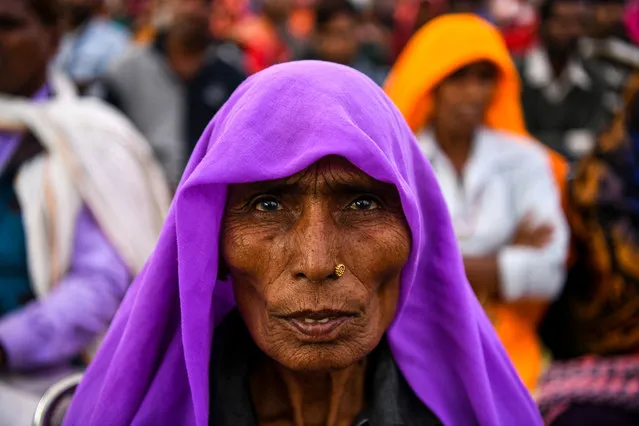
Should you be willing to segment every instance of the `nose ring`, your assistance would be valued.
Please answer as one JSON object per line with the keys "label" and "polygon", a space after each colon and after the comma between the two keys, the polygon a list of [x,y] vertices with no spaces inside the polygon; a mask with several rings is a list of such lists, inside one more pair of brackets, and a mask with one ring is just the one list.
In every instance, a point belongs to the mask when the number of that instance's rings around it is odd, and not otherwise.
{"label": "nose ring", "polygon": [[346,270],[346,268],[344,264],[339,264],[335,266],[334,273],[337,278],[339,278],[343,276]]}

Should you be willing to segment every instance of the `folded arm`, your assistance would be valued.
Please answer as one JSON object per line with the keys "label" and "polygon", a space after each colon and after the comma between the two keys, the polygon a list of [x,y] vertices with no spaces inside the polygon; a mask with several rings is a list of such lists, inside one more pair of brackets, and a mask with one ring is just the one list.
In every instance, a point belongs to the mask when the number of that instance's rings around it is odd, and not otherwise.
{"label": "folded arm", "polygon": [[557,186],[549,166],[540,159],[521,166],[513,175],[515,210],[518,222],[524,222],[527,216],[532,218],[536,224],[550,226],[552,230],[544,244],[520,244],[514,241],[492,256],[476,257],[466,257],[464,261],[468,278],[479,297],[497,298],[508,302],[526,298],[552,300],[560,293],[565,278],[565,266],[569,242],[569,230],[562,210]]}

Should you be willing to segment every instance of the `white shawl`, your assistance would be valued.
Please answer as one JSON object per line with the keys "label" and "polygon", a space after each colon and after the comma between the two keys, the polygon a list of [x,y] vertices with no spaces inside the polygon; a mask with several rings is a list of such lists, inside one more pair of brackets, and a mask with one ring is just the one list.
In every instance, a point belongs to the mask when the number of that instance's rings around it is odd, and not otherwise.
{"label": "white shawl", "polygon": [[45,153],[36,156],[21,167],[16,178],[15,188],[22,210],[28,249],[28,264],[34,291],[38,297],[44,296],[67,272],[71,264],[76,218],[83,203],[88,207],[97,223],[128,267],[132,276],[137,275],[155,246],[170,202],[168,186],[146,140],[120,113],[97,99],[79,98],[70,82],[59,75],[53,75],[51,81],[56,97],[46,102],[37,104],[23,99],[0,97],[0,129],[29,130],[45,148]]}

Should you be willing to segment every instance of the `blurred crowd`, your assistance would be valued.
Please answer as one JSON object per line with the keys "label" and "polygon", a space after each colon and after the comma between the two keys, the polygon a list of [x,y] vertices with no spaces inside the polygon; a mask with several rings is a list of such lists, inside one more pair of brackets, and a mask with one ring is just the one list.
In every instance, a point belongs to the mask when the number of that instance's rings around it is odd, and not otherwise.
{"label": "blurred crowd", "polygon": [[595,137],[618,106],[621,89],[639,57],[635,42],[639,36],[635,5],[619,1],[580,1],[544,2],[537,0],[446,1],[442,0],[316,0],[298,1],[290,0],[238,1],[174,0],[134,1],[64,0],[62,16],[66,30],[54,65],[70,76],[82,91],[102,97],[125,113],[150,142],[172,185],[176,185],[194,144],[211,117],[245,77],[274,64],[298,59],[318,59],[352,66],[382,85],[398,56],[417,29],[441,14],[455,12],[474,12],[499,28],[519,70],[523,85],[522,101],[528,130],[545,144],[572,161],[592,150]]}
{"label": "blurred crowd", "polygon": [[[210,120],[248,76],[281,62],[312,59],[334,62],[357,69],[384,88],[406,118],[437,175],[454,222],[469,279],[527,387],[535,393],[548,425],[639,425],[639,294],[639,165],[639,117],[635,95],[639,86],[639,1],[590,0],[59,0],[59,8],[46,0],[3,0],[0,4],[0,364],[13,388],[19,380],[10,375],[63,364],[82,367],[90,357],[85,351],[106,328],[133,277],[141,271],[193,149]],[[137,215],[118,220],[116,212],[129,209],[133,202]],[[49,108],[36,108],[55,96],[60,101]],[[51,154],[42,165],[35,161],[44,150]],[[71,142],[59,142],[63,132]]]}

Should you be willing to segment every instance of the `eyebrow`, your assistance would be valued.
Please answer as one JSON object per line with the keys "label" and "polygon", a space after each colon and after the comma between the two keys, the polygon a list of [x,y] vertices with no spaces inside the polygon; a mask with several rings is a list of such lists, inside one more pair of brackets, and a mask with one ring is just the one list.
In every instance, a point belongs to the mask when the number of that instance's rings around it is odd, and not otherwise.
{"label": "eyebrow", "polygon": [[[301,184],[299,181],[291,183],[284,180],[271,181],[252,183],[242,190],[242,196],[246,197],[254,195],[257,193],[266,193],[274,195],[281,195],[288,194],[295,195],[309,192],[311,184]],[[371,179],[357,179],[353,182],[330,182],[326,185],[333,193],[348,195],[375,192],[388,192],[395,187],[391,184],[376,181]]]}

